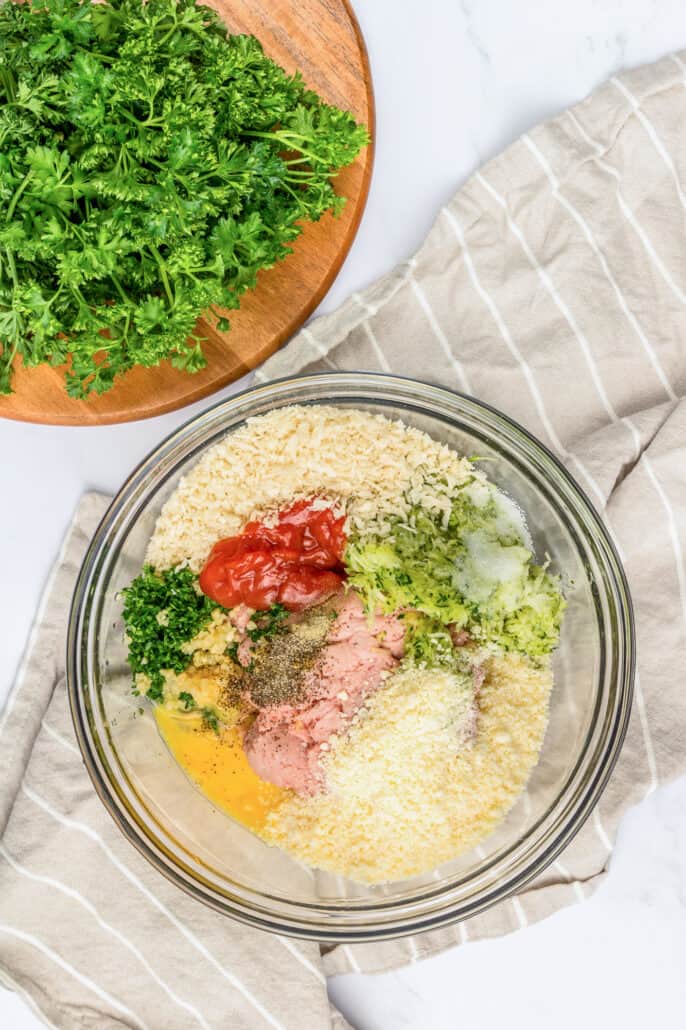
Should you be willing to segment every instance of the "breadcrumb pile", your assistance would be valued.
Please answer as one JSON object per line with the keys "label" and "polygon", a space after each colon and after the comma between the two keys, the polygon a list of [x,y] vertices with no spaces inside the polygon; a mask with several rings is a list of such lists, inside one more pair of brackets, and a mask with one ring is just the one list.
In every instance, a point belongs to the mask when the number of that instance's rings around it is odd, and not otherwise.
{"label": "breadcrumb pile", "polygon": [[146,561],[161,570],[183,562],[199,572],[212,546],[222,538],[240,533],[248,520],[305,496],[322,495],[344,503],[352,528],[359,530],[379,529],[385,516],[399,515],[416,504],[440,510],[449,504],[449,493],[469,478],[486,483],[485,476],[464,458],[421,431],[376,414],[325,406],[290,406],[250,420],[210,449],[183,479],[163,508],[147,550]]}

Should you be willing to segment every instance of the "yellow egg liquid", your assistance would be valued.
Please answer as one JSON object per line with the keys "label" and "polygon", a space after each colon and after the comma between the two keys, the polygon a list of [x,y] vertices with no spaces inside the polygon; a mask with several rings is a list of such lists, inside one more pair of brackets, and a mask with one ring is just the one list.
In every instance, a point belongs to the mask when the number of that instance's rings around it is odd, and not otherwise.
{"label": "yellow egg liquid", "polygon": [[154,715],[160,732],[174,758],[208,799],[252,831],[259,832],[268,816],[291,792],[262,780],[251,768],[242,746],[242,733],[238,727],[224,728],[218,733],[202,725],[200,718],[181,718],[160,706],[156,706]]}

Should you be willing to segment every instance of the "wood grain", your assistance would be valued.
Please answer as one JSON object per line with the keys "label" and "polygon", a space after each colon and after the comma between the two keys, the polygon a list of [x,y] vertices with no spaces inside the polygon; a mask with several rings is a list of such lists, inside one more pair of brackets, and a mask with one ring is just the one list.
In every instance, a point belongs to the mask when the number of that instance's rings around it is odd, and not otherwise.
{"label": "wood grain", "polygon": [[[201,320],[208,366],[196,375],[179,372],[166,363],[154,369],[134,368],[119,379],[113,389],[105,395],[84,400],[69,399],[64,388],[63,369],[15,367],[14,394],[0,398],[0,416],[39,423],[71,425],[93,425],[122,422],[155,416],[201,399],[245,374],[279,348],[309,316],[331,285],[353,241],[367,198],[373,161],[373,144],[336,178],[336,190],[348,199],[342,215],[336,219],[327,214],[317,223],[306,225],[290,256],[276,267],[259,273],[257,288],[244,296],[240,310],[230,313],[232,329],[222,334]],[[233,32],[252,33],[262,41],[266,52],[290,72],[300,69],[306,83],[328,101],[350,111],[374,133],[374,112],[371,76],[364,42],[348,0],[205,0],[219,12]]]}

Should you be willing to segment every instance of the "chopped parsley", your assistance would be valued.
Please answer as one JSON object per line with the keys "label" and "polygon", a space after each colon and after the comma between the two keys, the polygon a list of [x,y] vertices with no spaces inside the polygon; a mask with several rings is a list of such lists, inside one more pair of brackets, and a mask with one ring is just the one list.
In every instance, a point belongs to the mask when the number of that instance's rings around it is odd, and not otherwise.
{"label": "chopped parsley", "polygon": [[124,600],[123,613],[128,644],[128,661],[134,675],[143,674],[149,678],[148,698],[160,703],[164,696],[164,684],[163,669],[179,673],[189,665],[189,657],[181,649],[181,645],[190,640],[209,623],[213,610],[220,606],[196,589],[197,578],[189,568],[169,569],[159,573],[149,565],[121,592]]}
{"label": "chopped parsley", "polygon": [[192,694],[185,691],[179,693],[178,698],[186,712],[197,708],[197,704]]}
{"label": "chopped parsley", "polygon": [[270,639],[279,633],[284,631],[285,627],[283,623],[289,614],[288,610],[280,603],[274,603],[270,608],[263,612],[255,613],[253,620],[255,623],[255,628],[248,630],[246,635],[254,642],[263,639]]}
{"label": "chopped parsley", "polygon": [[163,702],[164,696],[163,679],[160,673],[156,671],[150,675],[151,684],[146,693],[146,696],[152,701],[159,703]]}
{"label": "chopped parsley", "polygon": [[214,709],[210,707],[206,707],[201,710],[203,725],[218,734],[220,729],[219,719]]}

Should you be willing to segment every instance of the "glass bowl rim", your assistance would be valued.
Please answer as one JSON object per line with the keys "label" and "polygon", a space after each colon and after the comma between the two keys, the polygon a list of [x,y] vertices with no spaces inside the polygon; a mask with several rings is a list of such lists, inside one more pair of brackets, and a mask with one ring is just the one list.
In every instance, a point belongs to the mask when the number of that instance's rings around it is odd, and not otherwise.
{"label": "glass bowl rim", "polygon": [[[79,748],[96,793],[122,833],[155,868],[189,896],[246,925],[297,938],[339,943],[392,939],[445,926],[481,912],[514,895],[550,865],[586,823],[607,784],[624,743],[632,708],[636,655],[634,609],[624,569],[609,531],[584,490],[550,449],[514,419],[488,403],[468,395],[418,379],[379,372],[331,371],[290,376],[251,385],[201,410],[169,433],[136,465],[112,499],[92,537],[78,573],[68,620],[66,665],[67,693]],[[553,468],[594,530],[587,538],[600,547],[604,571],[611,576],[616,596],[612,598],[622,630],[622,647],[615,683],[618,697],[597,765],[588,770],[589,779],[555,839],[527,861],[522,869],[495,886],[488,894],[461,907],[451,904],[449,892],[439,887],[422,897],[445,897],[446,904],[423,915],[417,914],[415,902],[393,922],[317,926],[310,922],[257,911],[242,903],[211,896],[182,875],[163,845],[152,846],[138,819],[128,820],[115,801],[113,785],[101,768],[107,765],[89,730],[82,662],[88,644],[84,640],[84,617],[88,626],[93,591],[99,581],[98,569],[118,515],[147,484],[159,488],[154,472],[160,456],[183,442],[193,431],[211,423],[221,409],[239,408],[249,396],[274,395],[275,407],[287,390],[335,382],[351,390],[385,386],[419,392],[429,414],[431,400],[462,404],[490,416],[505,429],[519,436]],[[380,901],[371,912],[384,913],[393,908],[403,909],[403,902],[384,904]],[[418,397],[396,398],[397,405],[412,408]],[[434,416],[450,422],[451,415],[436,410]],[[373,402],[373,397],[359,396],[360,403]],[[323,903],[315,909],[326,912],[327,906]]]}

